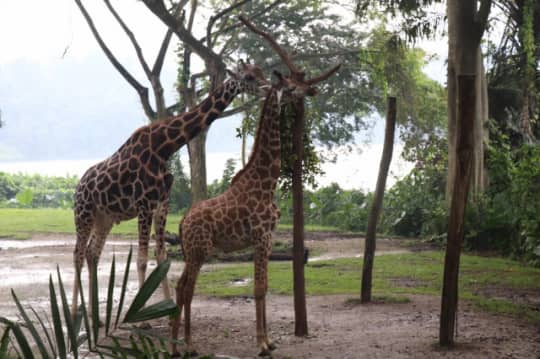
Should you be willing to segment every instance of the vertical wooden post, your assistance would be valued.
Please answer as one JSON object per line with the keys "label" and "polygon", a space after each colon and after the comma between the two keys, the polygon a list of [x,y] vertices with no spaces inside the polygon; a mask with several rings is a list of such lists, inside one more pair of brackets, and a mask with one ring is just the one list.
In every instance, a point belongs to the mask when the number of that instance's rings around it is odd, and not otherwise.
{"label": "vertical wooden post", "polygon": [[386,182],[392,157],[396,119],[396,97],[388,97],[384,144],[380,163],[378,177],[373,202],[371,209],[366,233],[364,257],[361,286],[361,302],[366,303],[371,301],[372,275],[376,245],[376,235],[377,223],[380,216],[384,194]]}
{"label": "vertical wooden post", "polygon": [[293,105],[294,110],[293,139],[293,151],[295,158],[293,166],[292,181],[293,203],[293,265],[294,287],[295,328],[295,336],[304,336],[308,335],[307,315],[305,291],[304,264],[304,220],[303,197],[303,180],[302,176],[303,166],[303,140],[305,123],[304,114],[305,110],[304,99],[298,99]]}
{"label": "vertical wooden post", "polygon": [[460,255],[463,243],[464,231],[464,220],[465,212],[472,173],[474,141],[474,123],[476,96],[475,85],[476,75],[459,75],[457,81],[458,93],[457,114],[456,149],[454,154],[457,158],[453,182],[448,227],[448,231],[443,283],[440,323],[440,332],[439,341],[441,346],[451,346],[454,342],[455,320],[457,311],[458,297],[458,282]]}

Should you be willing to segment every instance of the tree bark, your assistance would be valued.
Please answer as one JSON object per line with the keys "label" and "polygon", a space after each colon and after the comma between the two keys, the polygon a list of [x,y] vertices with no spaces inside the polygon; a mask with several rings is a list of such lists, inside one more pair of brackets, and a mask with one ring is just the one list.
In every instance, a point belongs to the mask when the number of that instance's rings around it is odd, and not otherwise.
{"label": "tree bark", "polygon": [[475,114],[473,128],[476,138],[474,150],[473,182],[472,186],[475,193],[482,193],[487,183],[487,175],[485,171],[484,154],[484,144],[487,140],[487,133],[484,129],[488,120],[487,85],[480,46],[480,42],[491,3],[491,0],[483,0],[480,9],[476,10],[476,2],[447,1],[448,30],[448,70],[447,74],[448,114],[448,167],[446,197],[450,201],[452,193],[457,159],[454,155],[456,151],[457,114],[455,109],[457,108],[457,90],[456,83],[458,74],[477,74]]}
{"label": "tree bark", "polygon": [[188,150],[190,166],[191,185],[192,197],[192,205],[203,200],[207,199],[207,186],[206,163],[206,152],[205,147],[207,134],[206,130],[194,138],[188,143]]}
{"label": "tree bark", "polygon": [[396,119],[396,97],[388,97],[385,135],[382,155],[380,163],[378,177],[373,202],[368,221],[366,235],[361,287],[361,303],[367,303],[371,301],[372,283],[372,271],[374,262],[374,258],[376,246],[376,235],[377,223],[380,216],[383,200],[386,182],[393,153],[394,138]]}
{"label": "tree bark", "polygon": [[440,325],[440,345],[447,346],[454,344],[455,317],[457,312],[459,262],[463,242],[465,209],[472,175],[474,150],[474,125],[476,109],[475,105],[476,97],[475,75],[460,75],[457,82],[459,99],[458,104],[458,118],[455,156],[457,160],[456,165],[448,227],[447,245],[445,259]]}
{"label": "tree bark", "polygon": [[293,265],[294,287],[295,328],[295,336],[308,336],[307,314],[305,291],[304,262],[304,221],[303,198],[303,181],[302,177],[303,161],[303,139],[305,123],[304,114],[305,110],[304,105],[304,100],[302,99],[294,102],[293,135],[293,153],[295,157],[292,176],[293,206]]}

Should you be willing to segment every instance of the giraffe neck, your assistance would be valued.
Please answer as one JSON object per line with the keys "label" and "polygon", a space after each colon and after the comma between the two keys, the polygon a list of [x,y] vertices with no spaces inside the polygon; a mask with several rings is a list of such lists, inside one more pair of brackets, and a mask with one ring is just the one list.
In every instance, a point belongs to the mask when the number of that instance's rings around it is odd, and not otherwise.
{"label": "giraffe neck", "polygon": [[163,159],[167,160],[180,148],[200,133],[208,128],[223,112],[227,106],[231,103],[235,96],[242,91],[241,83],[237,80],[233,79],[229,79],[212,92],[208,97],[190,111],[183,113],[178,116],[163,120],[156,123],[156,128],[152,129],[151,142],[152,149]]}
{"label": "giraffe neck", "polygon": [[[273,193],[280,175],[281,167],[280,119],[279,99],[277,89],[273,88],[266,98],[262,109],[254,144],[249,160],[242,170],[236,174],[231,183],[233,185],[243,178],[246,178],[251,185],[260,186],[263,191],[271,193],[273,198]],[[255,181],[250,179],[256,179]]]}

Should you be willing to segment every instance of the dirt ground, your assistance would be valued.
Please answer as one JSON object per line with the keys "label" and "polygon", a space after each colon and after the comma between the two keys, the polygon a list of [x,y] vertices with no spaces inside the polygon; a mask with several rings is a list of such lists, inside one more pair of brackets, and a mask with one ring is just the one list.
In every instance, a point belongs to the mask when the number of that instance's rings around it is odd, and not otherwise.
{"label": "dirt ground", "polygon": [[[351,296],[315,296],[307,298],[309,335],[306,339],[294,336],[294,314],[292,297],[270,295],[267,299],[267,316],[270,335],[277,345],[272,358],[540,358],[540,329],[524,321],[487,313],[462,303],[459,311],[457,345],[453,350],[440,350],[436,344],[438,335],[440,298],[429,296],[409,296],[411,302],[403,304],[376,303],[368,305],[351,304]],[[36,235],[30,240],[18,242],[0,237],[0,315],[15,318],[16,309],[9,288],[13,288],[23,303],[30,304],[39,309],[48,307],[48,287],[49,273],[56,281],[56,263],[60,266],[69,297],[73,278],[72,257],[74,237],[65,235]],[[194,298],[192,312],[192,330],[195,343],[200,353],[225,358],[252,358],[257,356],[255,341],[255,311],[253,298],[239,297],[223,299],[198,295]],[[306,245],[314,255],[310,260],[362,255],[364,239],[328,233],[306,235]],[[112,253],[116,254],[118,263],[123,263],[130,245],[137,242],[113,237],[108,239],[100,265],[99,277],[106,284]],[[397,253],[411,250],[402,246],[399,240],[378,239],[378,253]],[[178,278],[183,262],[173,262],[170,278]],[[166,321],[155,321],[152,326],[165,335],[168,329]],[[137,276],[133,267],[129,287],[132,294],[137,288]],[[290,239],[288,233],[277,233],[277,240],[286,241]],[[105,296],[105,285],[101,285],[101,294]]]}

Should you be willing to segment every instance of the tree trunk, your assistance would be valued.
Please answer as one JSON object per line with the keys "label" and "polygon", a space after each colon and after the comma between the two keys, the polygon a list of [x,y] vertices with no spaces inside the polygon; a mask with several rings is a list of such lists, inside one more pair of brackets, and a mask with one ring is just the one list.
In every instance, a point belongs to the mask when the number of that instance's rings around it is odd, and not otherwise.
{"label": "tree trunk", "polygon": [[207,199],[207,184],[206,161],[206,152],[205,148],[207,133],[206,129],[188,143],[188,150],[190,166],[192,201],[192,205],[200,201]]}
{"label": "tree trunk", "polygon": [[448,226],[448,233],[444,272],[440,324],[440,345],[446,346],[454,344],[454,333],[458,299],[458,279],[460,255],[463,242],[465,209],[472,175],[474,151],[474,134],[473,130],[475,125],[476,100],[475,75],[459,75],[458,80],[458,119],[456,135],[456,151],[453,155],[457,158]]}
{"label": "tree trunk", "polygon": [[298,100],[294,103],[293,134],[293,151],[295,158],[293,166],[292,182],[293,200],[293,265],[294,287],[295,330],[295,336],[306,336],[308,333],[305,291],[304,262],[304,222],[303,199],[303,181],[302,177],[303,159],[303,137],[305,124],[304,113],[304,100]]}
{"label": "tree trunk", "polygon": [[487,84],[480,46],[481,33],[483,33],[483,23],[475,19],[476,9],[476,2],[447,1],[448,30],[448,62],[447,85],[448,121],[448,167],[446,197],[450,202],[452,193],[457,160],[455,156],[456,150],[457,112],[457,90],[456,83],[458,74],[477,74],[477,82],[475,86],[476,94],[475,112],[473,129],[475,138],[473,176],[473,191],[478,194],[483,192],[487,184],[487,175],[485,171],[484,154],[484,148],[488,134],[484,129],[488,120]]}
{"label": "tree trunk", "polygon": [[371,301],[372,275],[376,245],[376,235],[377,223],[380,216],[386,183],[393,152],[394,137],[396,118],[396,97],[388,97],[385,135],[383,149],[372,207],[370,213],[366,234],[364,257],[361,286],[361,303],[367,303]]}

